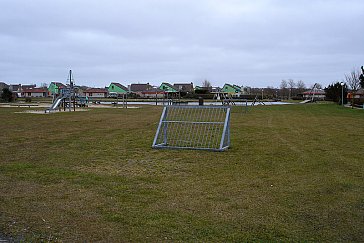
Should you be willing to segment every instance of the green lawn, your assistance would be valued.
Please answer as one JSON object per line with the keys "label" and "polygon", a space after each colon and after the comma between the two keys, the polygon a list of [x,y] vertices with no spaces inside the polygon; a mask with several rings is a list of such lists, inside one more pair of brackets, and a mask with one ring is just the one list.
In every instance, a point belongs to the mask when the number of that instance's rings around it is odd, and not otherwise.
{"label": "green lawn", "polygon": [[308,104],[302,105],[268,106],[254,107],[246,114],[241,114],[241,108],[234,108],[231,119],[231,148],[226,152],[189,151],[185,150],[152,150],[151,146],[161,111],[161,107],[146,106],[139,109],[93,109],[87,112],[61,113],[47,115],[14,113],[28,108],[0,108],[0,235],[8,235],[28,241],[134,241],[194,241],[329,241],[364,241],[364,111],[327,104],[322,105]]}

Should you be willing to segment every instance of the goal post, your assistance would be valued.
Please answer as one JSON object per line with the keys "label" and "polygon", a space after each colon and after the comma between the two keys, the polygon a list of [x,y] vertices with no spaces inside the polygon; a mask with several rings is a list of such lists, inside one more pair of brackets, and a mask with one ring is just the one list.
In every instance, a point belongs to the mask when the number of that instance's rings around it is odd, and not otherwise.
{"label": "goal post", "polygon": [[154,138],[152,148],[178,149],[192,149],[216,151],[225,151],[230,145],[230,107],[222,106],[185,106],[173,105],[171,106],[165,106],[161,115],[157,130]]}

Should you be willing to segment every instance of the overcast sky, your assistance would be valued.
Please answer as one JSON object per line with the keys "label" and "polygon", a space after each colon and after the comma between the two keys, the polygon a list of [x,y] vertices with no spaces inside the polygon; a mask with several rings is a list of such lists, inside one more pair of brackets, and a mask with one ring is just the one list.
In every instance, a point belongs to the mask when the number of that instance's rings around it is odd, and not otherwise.
{"label": "overcast sky", "polygon": [[97,87],[107,86],[112,80],[126,85],[133,82],[149,82],[156,85],[163,81],[172,82],[193,82],[199,86],[205,78],[215,86],[222,86],[225,82],[254,87],[279,86],[282,79],[303,80],[308,86],[316,82],[326,85],[336,80],[341,80],[347,72],[364,64],[364,0],[314,0],[310,1],[282,0],[104,0],[0,0],[0,81],[13,84],[18,83],[39,83],[54,81],[65,82],[69,69],[73,70],[76,84]]}

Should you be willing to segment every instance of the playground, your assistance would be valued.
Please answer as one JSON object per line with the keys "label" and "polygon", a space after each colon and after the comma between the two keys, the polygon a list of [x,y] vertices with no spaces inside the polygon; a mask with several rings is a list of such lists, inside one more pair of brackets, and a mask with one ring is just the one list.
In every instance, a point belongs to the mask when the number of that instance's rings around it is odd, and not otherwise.
{"label": "playground", "polygon": [[271,105],[250,106],[246,113],[238,106],[231,107],[230,134],[231,146],[224,152],[185,150],[153,149],[152,144],[162,112],[163,106],[138,105],[139,109],[87,108],[88,112],[54,112],[50,115],[20,113],[26,110],[40,110],[36,107],[14,107],[0,108],[0,129],[1,133],[0,164],[0,236],[26,241],[90,241],[174,242],[197,241],[329,241],[364,241],[364,166],[363,162],[364,154],[364,114],[363,110],[346,108],[332,104],[296,104],[292,105]]}

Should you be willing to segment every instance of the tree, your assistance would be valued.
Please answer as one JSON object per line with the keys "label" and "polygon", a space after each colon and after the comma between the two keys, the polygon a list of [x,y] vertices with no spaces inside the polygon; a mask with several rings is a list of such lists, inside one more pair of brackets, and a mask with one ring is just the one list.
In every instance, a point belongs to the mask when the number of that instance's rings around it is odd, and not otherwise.
{"label": "tree", "polygon": [[325,88],[325,91],[326,99],[331,100],[340,104],[342,101],[342,95],[344,99],[344,101],[343,103],[346,103],[347,89],[346,83],[342,86],[340,82],[335,82],[337,83],[331,84]]}
{"label": "tree", "polygon": [[301,80],[298,80],[296,86],[297,84],[297,90],[299,93],[303,93],[305,91],[306,87],[305,83]]}
{"label": "tree", "polygon": [[350,88],[352,92],[352,109],[354,106],[354,99],[356,91],[360,88],[360,74],[359,70],[355,69],[353,69],[349,74],[345,74],[345,80],[348,85]]}
{"label": "tree", "polygon": [[1,100],[5,102],[12,102],[13,100],[13,93],[7,88],[3,88],[1,95]]}
{"label": "tree", "polygon": [[251,93],[252,88],[250,86],[247,86],[243,87],[243,90],[244,94],[250,95]]}
{"label": "tree", "polygon": [[293,89],[296,85],[293,79],[289,79],[288,81],[289,91],[289,99],[291,99]]}
{"label": "tree", "polygon": [[205,79],[202,83],[202,86],[203,88],[208,90],[212,87],[211,82]]}
{"label": "tree", "polygon": [[276,94],[276,89],[272,86],[267,86],[264,90],[264,95],[265,97],[270,99],[274,98],[274,97]]}
{"label": "tree", "polygon": [[285,95],[287,90],[287,82],[286,80],[282,80],[280,86],[281,92],[281,96],[283,99]]}
{"label": "tree", "polygon": [[201,93],[205,93],[206,94],[211,92],[212,91],[212,87],[211,82],[205,79],[202,83],[202,88]]}

